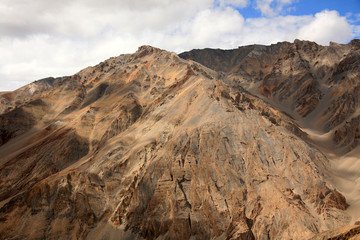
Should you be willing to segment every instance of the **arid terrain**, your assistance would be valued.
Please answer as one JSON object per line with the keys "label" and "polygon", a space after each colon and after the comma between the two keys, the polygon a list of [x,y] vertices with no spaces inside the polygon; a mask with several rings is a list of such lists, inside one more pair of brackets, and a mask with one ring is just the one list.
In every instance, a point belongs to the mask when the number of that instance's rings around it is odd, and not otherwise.
{"label": "arid terrain", "polygon": [[360,133],[360,40],[354,40],[347,44],[332,43],[328,46],[320,46],[313,42],[296,40],[294,43],[284,42],[269,46],[257,45],[246,46],[231,50],[201,49],[177,54],[149,46],[142,46],[134,53],[111,58],[93,67],[89,67],[72,76],[39,80],[12,92],[0,92],[0,239],[262,239],[360,239]]}

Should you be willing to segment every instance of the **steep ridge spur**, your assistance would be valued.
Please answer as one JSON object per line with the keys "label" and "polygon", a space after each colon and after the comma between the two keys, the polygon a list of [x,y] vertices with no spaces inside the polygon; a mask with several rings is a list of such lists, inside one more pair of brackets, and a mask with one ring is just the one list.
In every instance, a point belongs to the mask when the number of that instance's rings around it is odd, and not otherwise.
{"label": "steep ridge spur", "polygon": [[348,225],[351,219],[345,210],[348,206],[344,197],[327,181],[330,165],[324,154],[303,140],[306,135],[290,117],[244,89],[227,80],[219,73],[190,60],[183,60],[175,54],[144,45],[134,54],[111,58],[94,67],[87,68],[73,76],[62,79],[59,83],[42,94],[0,115],[1,146],[0,151],[0,235],[2,239],[38,239],[42,238],[69,239],[188,239],[192,237],[199,239],[299,239],[310,238],[323,231]]}

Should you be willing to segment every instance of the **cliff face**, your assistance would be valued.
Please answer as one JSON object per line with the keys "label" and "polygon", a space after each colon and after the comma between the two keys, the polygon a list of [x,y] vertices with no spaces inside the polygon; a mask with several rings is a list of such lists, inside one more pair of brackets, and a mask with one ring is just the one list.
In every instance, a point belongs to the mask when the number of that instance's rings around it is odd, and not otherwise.
{"label": "cliff face", "polygon": [[[306,61],[291,65],[295,81],[299,81],[299,87],[290,86],[283,77],[282,85],[275,76],[282,75],[284,62],[304,59],[299,52],[287,60],[279,56],[298,46],[316,46],[311,43],[298,42],[293,44],[285,43],[269,47],[252,46],[223,53],[219,50],[205,50],[204,61],[200,53],[186,53],[201,63],[183,59],[172,53],[148,46],[140,47],[136,53],[112,58],[60,81],[32,98],[30,102],[24,102],[0,115],[0,223],[1,239],[170,239],[305,239],[327,230],[347,226],[352,219],[346,211],[348,204],[345,198],[328,180],[331,173],[329,160],[322,152],[308,143],[300,121],[296,122],[290,115],[309,117],[324,102],[309,101],[325,93],[313,74],[304,80]],[[275,104],[288,103],[280,97],[287,91],[294,104],[305,101],[291,112],[280,111]],[[337,47],[355,53],[351,44]],[[330,117],[323,113],[325,123],[332,128]],[[325,81],[329,86],[339,84],[334,81]],[[256,64],[265,69],[260,74]],[[349,89],[344,89],[339,96]]]}

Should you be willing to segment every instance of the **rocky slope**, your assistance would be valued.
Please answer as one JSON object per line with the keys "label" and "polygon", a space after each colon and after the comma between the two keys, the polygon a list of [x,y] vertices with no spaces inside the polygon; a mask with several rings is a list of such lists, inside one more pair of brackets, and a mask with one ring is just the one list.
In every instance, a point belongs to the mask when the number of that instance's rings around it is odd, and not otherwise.
{"label": "rocky slope", "polygon": [[38,80],[25,86],[18,89],[12,92],[0,92],[0,114],[2,114],[10,111],[17,107],[29,102],[40,97],[43,93],[47,93],[50,89],[56,87],[62,80],[67,77],[62,77],[56,78],[50,77],[44,79]]}
{"label": "rocky slope", "polygon": [[333,140],[340,152],[346,152],[355,148],[359,143],[360,133],[359,117],[360,102],[359,95],[360,84],[359,80],[360,76],[360,39],[355,39],[346,45],[342,44],[330,43],[330,46],[320,46],[313,42],[296,40],[292,43],[285,42],[276,44],[270,46],[254,45],[231,50],[210,49],[194,50],[180,54],[183,59],[191,59],[219,72],[227,83],[234,87],[240,86],[266,101],[271,105],[287,113],[295,119],[304,127],[324,133],[330,132]]}
{"label": "rocky slope", "polygon": [[[38,95],[33,95],[31,102],[24,102],[0,116],[0,239],[300,239],[311,238],[324,231],[348,226],[352,219],[346,210],[349,206],[345,198],[328,179],[332,176],[329,159],[317,148],[307,142],[308,134],[301,129],[301,122],[296,122],[290,114],[296,113],[303,117],[310,116],[321,103],[312,104],[316,107],[297,108],[292,113],[276,107],[283,102],[275,92],[289,90],[294,100],[312,102],[307,91],[302,95],[297,92],[299,88],[286,86],[260,99],[261,90],[255,92],[250,77],[259,73],[246,74],[241,62],[254,54],[253,64],[248,64],[249,69],[257,64],[254,49],[268,49],[262,46],[247,47],[233,55],[214,61],[214,65],[225,61],[224,66],[212,70],[196,62],[182,59],[175,54],[145,45],[135,53],[109,59],[96,66],[87,68],[71,77],[64,78]],[[274,62],[279,50],[291,44],[284,43],[269,49],[275,56],[263,59],[269,63]],[[260,79],[258,89],[266,89]],[[330,117],[323,121],[330,124]]]}
{"label": "rocky slope", "polygon": [[311,238],[311,240],[358,240],[360,237],[360,226],[356,225],[356,226],[349,227],[345,227],[337,229],[326,231],[322,233],[315,236],[316,237]]}

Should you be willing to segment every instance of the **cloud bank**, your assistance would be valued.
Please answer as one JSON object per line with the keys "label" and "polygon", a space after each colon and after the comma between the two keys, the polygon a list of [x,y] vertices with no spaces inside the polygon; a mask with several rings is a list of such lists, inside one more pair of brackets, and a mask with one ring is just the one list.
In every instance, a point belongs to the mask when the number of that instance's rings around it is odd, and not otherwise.
{"label": "cloud bank", "polygon": [[[149,0],[145,1],[133,0],[105,0],[101,1],[93,0],[69,0],[55,1],[39,0],[35,1],[19,0],[1,0],[0,5],[0,49],[1,54],[0,63],[0,91],[13,90],[36,79],[52,76],[72,75],[84,67],[95,64],[112,56],[136,51],[138,46],[148,44],[171,51],[179,52],[196,48],[212,47],[217,48],[235,48],[240,45],[253,44],[269,44],[281,41],[292,41],[296,38],[315,41],[320,44],[326,45],[331,41],[343,43],[348,41],[359,33],[359,26],[353,25],[345,16],[340,16],[338,12],[325,10],[314,15],[296,16],[291,15],[292,4],[298,0],[200,0],[196,1],[188,0],[179,1],[169,0]],[[245,19],[241,13],[244,8],[251,6],[261,12],[261,17]]]}

